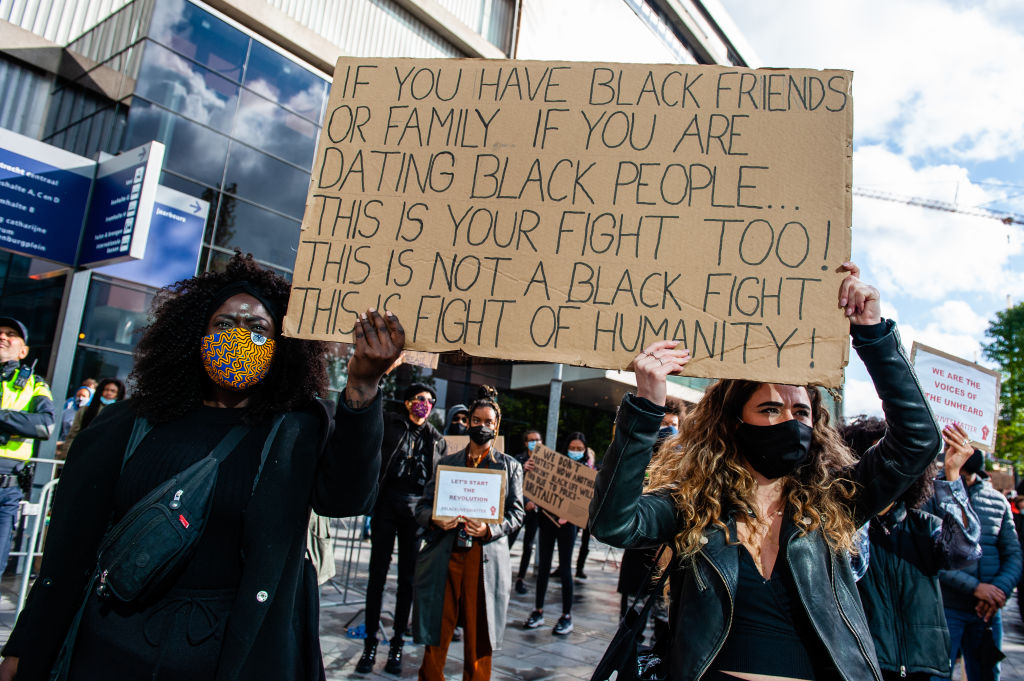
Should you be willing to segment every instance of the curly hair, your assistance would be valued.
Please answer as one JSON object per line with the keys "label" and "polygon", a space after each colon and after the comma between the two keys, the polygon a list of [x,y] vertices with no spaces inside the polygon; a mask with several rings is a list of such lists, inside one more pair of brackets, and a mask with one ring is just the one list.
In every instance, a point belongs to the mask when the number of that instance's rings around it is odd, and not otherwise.
{"label": "curly hair", "polygon": [[[723,380],[714,384],[682,423],[680,433],[669,439],[649,468],[648,492],[669,495],[675,504],[681,527],[674,540],[681,556],[693,555],[701,549],[704,531],[716,525],[726,532],[727,540],[734,543],[739,538],[729,538],[728,527],[722,519],[725,513],[741,512],[744,519],[752,515],[752,522],[765,527],[769,520],[760,515],[755,500],[757,484],[737,447],[735,433],[745,403],[762,383],[742,380]],[[854,458],[833,427],[816,386],[808,385],[813,417],[813,433],[809,459],[783,480],[783,497],[802,536],[820,529],[833,551],[852,551],[855,528],[849,504],[855,492],[853,481],[841,476],[842,469],[854,463]]]}
{"label": "curly hair", "polygon": [[[286,308],[290,290],[289,282],[275,273],[258,265],[251,256],[236,252],[222,272],[206,272],[190,279],[180,281],[160,291],[153,303],[151,322],[145,329],[135,351],[134,369],[128,380],[132,383],[135,410],[154,424],[174,420],[199,407],[210,381],[203,366],[200,352],[201,340],[207,333],[210,307],[219,291],[232,282],[247,281],[269,302],[282,310]],[[267,376],[251,389],[245,421],[256,424],[273,414],[298,409],[308,405],[319,395],[327,394],[326,347],[322,342],[283,337],[278,328],[274,358]]]}

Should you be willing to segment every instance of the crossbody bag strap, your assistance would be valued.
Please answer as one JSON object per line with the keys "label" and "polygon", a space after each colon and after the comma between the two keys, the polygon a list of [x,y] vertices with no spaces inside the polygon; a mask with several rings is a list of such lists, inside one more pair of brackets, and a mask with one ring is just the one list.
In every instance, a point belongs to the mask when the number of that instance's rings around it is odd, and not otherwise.
{"label": "crossbody bag strap", "polygon": [[133,423],[132,429],[126,449],[123,458],[121,466],[122,473],[125,466],[141,442],[152,429],[152,425],[144,416],[136,416]]}
{"label": "crossbody bag strap", "polygon": [[279,414],[274,417],[268,436],[265,441],[261,454],[260,463],[254,480],[252,486],[251,494],[254,494],[263,469],[273,442],[285,418],[285,414]]}
{"label": "crossbody bag strap", "polygon": [[664,584],[670,573],[668,566],[662,572],[656,584],[651,588],[651,581],[657,569],[661,558],[665,551],[668,550],[674,554],[674,550],[668,544],[664,544],[660,548],[655,556],[651,567],[643,584],[634,596],[629,608],[633,610],[638,602],[647,594],[647,601],[645,602],[641,612],[646,612],[653,603],[653,597],[662,591]]}

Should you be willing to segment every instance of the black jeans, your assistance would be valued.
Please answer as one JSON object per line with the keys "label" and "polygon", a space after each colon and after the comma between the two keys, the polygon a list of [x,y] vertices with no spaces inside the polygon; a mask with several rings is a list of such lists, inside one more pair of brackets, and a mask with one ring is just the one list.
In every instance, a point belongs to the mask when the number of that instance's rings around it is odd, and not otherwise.
{"label": "black jeans", "polygon": [[584,572],[584,568],[589,551],[591,535],[589,528],[584,528],[581,535],[580,548],[577,556],[576,571],[578,574]]}
{"label": "black jeans", "polygon": [[524,579],[528,570],[531,558],[538,527],[538,519],[541,512],[537,510],[525,512],[522,528],[523,540],[523,551],[520,562],[517,578],[520,580]]}
{"label": "black jeans", "polygon": [[540,536],[538,548],[539,560],[535,604],[537,610],[543,609],[553,556],[554,546],[557,540],[559,556],[559,576],[561,584],[563,614],[571,613],[573,598],[572,554],[578,528],[568,523],[559,526],[545,515],[539,519],[539,532]]}
{"label": "black jeans", "polygon": [[367,639],[376,637],[379,628],[383,591],[386,582],[396,536],[398,540],[398,584],[394,617],[394,638],[405,633],[412,605],[415,564],[420,544],[417,534],[419,527],[411,511],[419,498],[384,494],[375,506],[371,520],[371,548],[365,610],[365,627]]}

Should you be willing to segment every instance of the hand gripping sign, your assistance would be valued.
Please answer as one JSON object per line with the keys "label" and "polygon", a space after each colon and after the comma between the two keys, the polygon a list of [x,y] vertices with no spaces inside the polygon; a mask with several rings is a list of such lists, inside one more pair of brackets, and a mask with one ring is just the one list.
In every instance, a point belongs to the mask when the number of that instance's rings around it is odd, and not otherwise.
{"label": "hand gripping sign", "polygon": [[840,264],[850,257],[852,120],[850,71],[754,70],[732,67],[595,63],[341,58],[338,62],[307,201],[284,332],[290,336],[348,342],[356,313],[371,307],[395,311],[406,328],[408,349],[436,352],[460,349],[471,355],[621,369],[653,339],[674,338],[692,351],[687,375],[840,385],[848,354],[848,324],[836,303]]}

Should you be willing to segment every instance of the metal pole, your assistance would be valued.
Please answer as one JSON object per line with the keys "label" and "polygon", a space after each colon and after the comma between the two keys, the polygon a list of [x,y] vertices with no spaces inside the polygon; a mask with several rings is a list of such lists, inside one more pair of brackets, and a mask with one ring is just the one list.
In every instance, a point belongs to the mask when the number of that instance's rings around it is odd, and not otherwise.
{"label": "metal pole", "polygon": [[[47,459],[55,458],[57,438],[59,434],[63,403],[70,386],[71,373],[91,278],[91,270],[86,269],[69,274],[66,283],[50,363],[49,372],[57,419],[53,435],[47,440],[41,442],[37,454],[38,458]],[[53,478],[54,464],[46,464],[39,462],[36,466],[31,497],[31,501],[38,501],[42,487]]]}
{"label": "metal pole", "polygon": [[550,449],[557,449],[557,443],[558,427],[562,386],[563,364],[555,364],[551,381],[550,386],[545,443]]}

